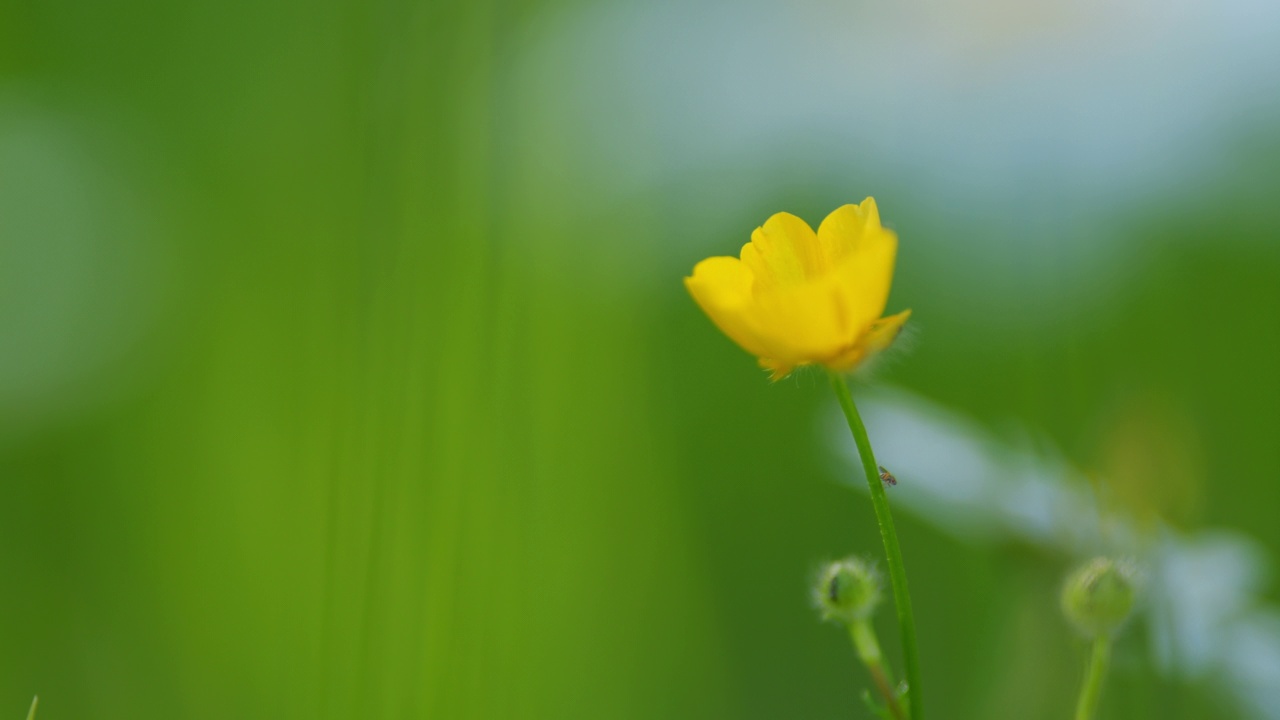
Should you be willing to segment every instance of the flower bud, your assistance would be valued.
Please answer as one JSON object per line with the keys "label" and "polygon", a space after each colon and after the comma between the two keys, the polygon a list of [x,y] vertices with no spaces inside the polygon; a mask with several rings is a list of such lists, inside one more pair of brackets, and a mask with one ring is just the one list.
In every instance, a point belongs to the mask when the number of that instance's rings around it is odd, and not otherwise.
{"label": "flower bud", "polygon": [[1131,564],[1102,557],[1092,559],[1069,575],[1063,590],[1061,601],[1064,614],[1079,630],[1090,637],[1109,636],[1121,627],[1130,615],[1134,605],[1136,593],[1136,581],[1134,569]]}
{"label": "flower bud", "polygon": [[814,599],[824,618],[849,623],[869,618],[873,612],[881,597],[879,577],[869,564],[858,558],[849,558],[824,566],[814,590]]}

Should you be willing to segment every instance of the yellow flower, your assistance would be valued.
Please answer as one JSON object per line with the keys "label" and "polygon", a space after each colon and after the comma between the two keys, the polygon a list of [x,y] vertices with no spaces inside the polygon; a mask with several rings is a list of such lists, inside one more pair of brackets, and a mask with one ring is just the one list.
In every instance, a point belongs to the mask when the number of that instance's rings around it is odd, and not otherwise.
{"label": "yellow flower", "polygon": [[785,377],[796,367],[815,363],[837,371],[850,370],[891,344],[910,314],[910,310],[882,318],[890,288],[897,247],[897,235],[881,226],[875,200],[869,197],[859,205],[844,205],[827,216],[816,233],[802,219],[787,213],[776,213],[752,234],[751,241],[742,247],[740,258],[712,257],[699,262],[684,283],[698,304],[725,334],[758,358],[761,366],[771,371],[774,381]]}

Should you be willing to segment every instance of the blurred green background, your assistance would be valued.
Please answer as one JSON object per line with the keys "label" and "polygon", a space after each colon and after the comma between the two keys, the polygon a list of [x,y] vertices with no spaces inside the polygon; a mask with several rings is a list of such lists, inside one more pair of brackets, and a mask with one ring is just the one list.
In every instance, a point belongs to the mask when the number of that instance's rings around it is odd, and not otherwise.
{"label": "blurred green background", "polygon": [[[39,692],[42,718],[867,718],[857,696],[866,682],[841,631],[817,621],[806,592],[822,559],[881,552],[871,510],[821,429],[834,404],[819,374],[773,384],[698,311],[679,281],[703,256],[733,253],[769,214],[788,209],[815,224],[834,207],[873,194],[902,241],[891,309],[914,308],[912,338],[871,380],[911,390],[1002,434],[1037,433],[1076,467],[1105,476],[1128,506],[1188,533],[1227,527],[1280,554],[1280,56],[1280,14],[1266,3],[952,4],[661,2],[103,2],[0,0],[0,716],[19,718]],[[928,708],[933,718],[1068,717],[1085,652],[1057,613],[1056,589],[1071,559],[1016,540],[965,541],[906,511],[898,525],[915,596]],[[1178,679],[1149,661],[1141,622],[1121,642],[1103,717],[1241,717],[1219,678]],[[882,642],[898,658],[891,617],[881,613]]]}

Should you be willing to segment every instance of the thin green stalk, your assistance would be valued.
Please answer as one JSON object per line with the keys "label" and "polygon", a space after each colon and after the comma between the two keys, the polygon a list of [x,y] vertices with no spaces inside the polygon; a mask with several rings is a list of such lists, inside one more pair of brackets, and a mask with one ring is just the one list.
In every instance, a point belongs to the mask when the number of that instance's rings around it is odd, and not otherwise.
{"label": "thin green stalk", "polygon": [[893,687],[892,674],[884,665],[878,642],[873,628],[868,619],[860,619],[851,623],[849,627],[852,640],[859,657],[868,669],[879,692],[895,720],[905,720],[906,716],[897,698],[897,694]]}
{"label": "thin green stalk", "polygon": [[899,622],[906,674],[910,720],[921,720],[922,708],[919,663],[916,642],[916,632],[902,556],[888,501],[865,427],[857,410],[845,379],[840,373],[830,372],[831,384],[843,410],[859,452],[885,549],[890,578]]}
{"label": "thin green stalk", "polygon": [[1100,699],[1103,682],[1106,675],[1109,663],[1111,641],[1107,635],[1100,635],[1094,640],[1091,657],[1079,698],[1075,718],[1079,720],[1091,720],[1094,716]]}
{"label": "thin green stalk", "polygon": [[27,718],[27,720],[34,720],[36,712],[38,705],[38,696],[35,696],[31,704]]}

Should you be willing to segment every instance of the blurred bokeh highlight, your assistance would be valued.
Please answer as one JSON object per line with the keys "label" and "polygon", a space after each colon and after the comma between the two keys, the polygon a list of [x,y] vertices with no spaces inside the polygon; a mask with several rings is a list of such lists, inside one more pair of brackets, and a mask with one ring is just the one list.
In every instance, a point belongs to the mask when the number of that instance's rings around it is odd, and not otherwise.
{"label": "blurred bokeh highlight", "polygon": [[[862,718],[865,680],[841,631],[819,623],[806,590],[822,560],[881,551],[873,513],[830,423],[835,401],[817,373],[773,384],[698,311],[679,281],[703,256],[735,253],[756,225],[782,209],[815,223],[836,206],[872,195],[902,240],[890,310],[913,308],[910,337],[854,391],[882,392],[867,422],[882,461],[899,477],[899,526],[919,622],[926,705],[941,718],[1067,717],[1086,653],[1057,610],[1061,575],[1094,546],[1038,536],[988,498],[1048,473],[1085,516],[1122,518],[1127,535],[1200,602],[1142,615],[1119,640],[1101,717],[1274,717],[1225,665],[1194,661],[1280,632],[1279,593],[1266,577],[1280,550],[1280,5],[1264,0],[910,3],[764,2],[107,2],[0,0],[0,716],[20,717],[38,692],[41,718]],[[1255,633],[1228,617],[1177,647],[1162,622],[1191,608],[1243,614],[1267,627]],[[1254,641],[1246,670],[1280,677],[1280,655]],[[892,617],[878,619],[888,654],[898,661]]]}

